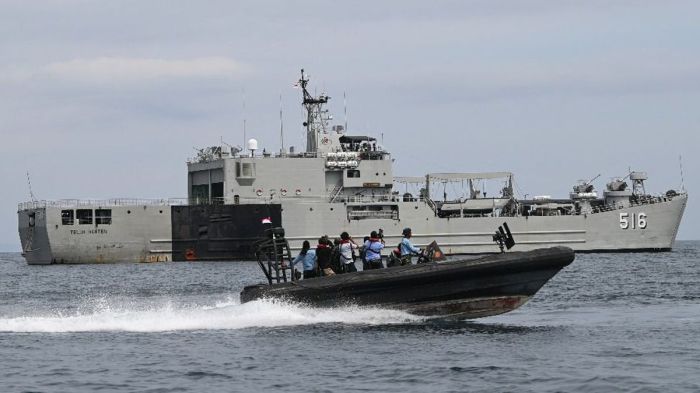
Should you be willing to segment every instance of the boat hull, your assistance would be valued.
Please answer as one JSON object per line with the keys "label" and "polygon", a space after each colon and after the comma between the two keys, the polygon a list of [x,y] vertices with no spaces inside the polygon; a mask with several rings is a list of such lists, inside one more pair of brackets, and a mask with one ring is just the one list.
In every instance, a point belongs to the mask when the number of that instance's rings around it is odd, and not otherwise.
{"label": "boat hull", "polygon": [[332,307],[344,304],[375,306],[403,310],[416,315],[443,317],[478,318],[512,311],[526,303],[543,285],[574,259],[574,251],[566,247],[555,247],[525,252],[515,252],[488,256],[476,259],[403,266],[338,275],[272,285],[261,284],[246,287],[241,293],[241,303],[264,298],[281,299],[306,303],[321,307]]}

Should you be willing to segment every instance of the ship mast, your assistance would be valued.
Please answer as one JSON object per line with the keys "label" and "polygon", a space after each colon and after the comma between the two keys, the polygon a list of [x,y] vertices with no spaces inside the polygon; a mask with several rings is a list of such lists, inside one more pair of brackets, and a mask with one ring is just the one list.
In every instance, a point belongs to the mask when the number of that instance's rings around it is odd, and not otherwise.
{"label": "ship mast", "polygon": [[301,87],[303,92],[303,105],[306,111],[307,117],[303,124],[307,130],[307,143],[306,152],[311,153],[317,152],[320,133],[326,133],[326,119],[324,115],[326,111],[323,109],[323,105],[327,103],[330,97],[324,94],[314,97],[308,92],[307,85],[309,81],[308,76],[305,76],[303,68],[301,70],[301,78],[298,83]]}

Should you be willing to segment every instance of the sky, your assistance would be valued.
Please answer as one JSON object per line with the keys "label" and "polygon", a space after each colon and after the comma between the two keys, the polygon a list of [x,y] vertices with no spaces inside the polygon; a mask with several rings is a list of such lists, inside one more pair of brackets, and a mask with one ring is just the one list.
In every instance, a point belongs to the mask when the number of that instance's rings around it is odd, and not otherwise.
{"label": "sky", "polygon": [[16,204],[30,199],[27,172],[36,199],[140,197],[145,198],[186,197],[186,160],[195,155],[195,148],[221,144],[243,145],[243,120],[249,137],[255,137],[266,150],[280,150],[280,95],[286,146],[304,147],[299,90],[292,88],[302,67],[311,75],[312,91],[330,94],[329,108],[341,125],[347,108],[349,134],[376,135],[394,156],[394,175],[417,176],[433,172],[513,171],[520,194],[565,197],[577,180],[601,175],[594,183],[600,192],[611,177],[627,175],[629,168],[648,172],[647,191],[655,194],[683,187],[691,194],[678,239],[700,239],[700,211],[693,195],[700,187],[699,173],[700,83],[700,3],[693,1],[352,1],[194,1],[0,0],[0,251],[19,251]]}

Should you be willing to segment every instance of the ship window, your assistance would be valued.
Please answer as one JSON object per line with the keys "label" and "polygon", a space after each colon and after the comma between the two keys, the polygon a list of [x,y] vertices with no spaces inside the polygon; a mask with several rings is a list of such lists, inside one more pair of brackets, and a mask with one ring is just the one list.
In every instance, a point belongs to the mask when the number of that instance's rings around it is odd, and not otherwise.
{"label": "ship window", "polygon": [[347,170],[347,177],[350,178],[359,178],[360,176],[360,171],[358,170]]}
{"label": "ship window", "polygon": [[74,225],[74,211],[72,210],[62,210],[61,213],[62,225]]}
{"label": "ship window", "polygon": [[209,203],[209,186],[205,184],[206,185],[193,185],[192,188],[191,198],[193,203],[198,204]]}
{"label": "ship window", "polygon": [[96,209],[95,212],[95,224],[109,225],[113,222],[112,221],[111,209]]}
{"label": "ship window", "polygon": [[255,163],[244,163],[238,162],[236,165],[236,175],[237,177],[250,178],[255,177]]}
{"label": "ship window", "polygon": [[77,209],[76,212],[76,217],[78,220],[78,224],[82,225],[85,224],[92,224],[92,210],[90,209]]}
{"label": "ship window", "polygon": [[223,188],[224,183],[223,182],[220,182],[216,183],[212,183],[211,186],[211,195],[212,203],[215,204],[223,204],[224,200],[224,186]]}

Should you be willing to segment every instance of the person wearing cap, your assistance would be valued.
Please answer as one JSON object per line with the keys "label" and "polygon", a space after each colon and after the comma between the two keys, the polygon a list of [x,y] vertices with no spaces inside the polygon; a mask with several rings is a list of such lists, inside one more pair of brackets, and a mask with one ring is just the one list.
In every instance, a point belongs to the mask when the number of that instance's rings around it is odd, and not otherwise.
{"label": "person wearing cap", "polygon": [[340,260],[343,272],[345,273],[356,272],[357,270],[354,261],[354,250],[358,249],[359,246],[352,239],[347,232],[341,233],[341,238],[339,246]]}
{"label": "person wearing cap", "polygon": [[316,250],[311,250],[309,241],[304,240],[301,251],[297,257],[291,263],[293,268],[297,263],[302,262],[303,272],[303,279],[313,278],[317,276],[316,271]]}
{"label": "person wearing cap", "polygon": [[421,254],[422,250],[412,245],[410,238],[412,237],[412,233],[411,228],[405,228],[402,232],[404,236],[400,244],[401,260],[401,265],[408,265],[413,264],[411,260],[413,255]]}
{"label": "person wearing cap", "polygon": [[384,245],[376,231],[372,231],[368,240],[366,240],[364,244],[365,254],[365,258],[367,262],[368,269],[379,269],[383,268],[381,257],[381,252],[384,247]]}

